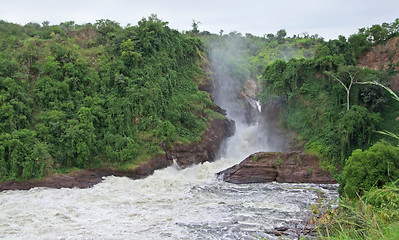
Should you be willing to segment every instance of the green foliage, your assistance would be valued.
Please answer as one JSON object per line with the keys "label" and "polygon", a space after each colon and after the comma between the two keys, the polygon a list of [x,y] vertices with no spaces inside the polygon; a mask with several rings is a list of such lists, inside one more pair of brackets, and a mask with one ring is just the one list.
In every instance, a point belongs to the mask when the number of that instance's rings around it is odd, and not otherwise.
{"label": "green foliage", "polygon": [[397,145],[397,134],[398,125],[396,120],[398,105],[396,94],[387,87],[394,69],[386,71],[377,71],[369,69],[359,69],[356,65],[361,55],[373,45],[384,43],[391,38],[398,36],[398,20],[391,24],[374,25],[370,28],[359,29],[359,33],[350,36],[348,40],[341,36],[337,39],[322,43],[316,51],[315,58],[309,60],[307,69],[291,60],[285,63],[281,61],[267,66],[261,80],[263,89],[260,95],[263,101],[269,101],[276,98],[286,103],[282,116],[284,126],[295,129],[302,137],[309,140],[305,146],[306,151],[318,155],[321,160],[321,165],[333,172],[339,181],[341,197],[346,197],[351,200],[343,200],[339,208],[326,214],[319,222],[319,231],[323,238],[334,239],[395,239],[399,233],[397,204],[398,200],[397,181],[399,177],[399,148],[380,138],[384,138]]}
{"label": "green foliage", "polygon": [[0,134],[0,179],[16,179],[20,177],[24,179],[29,179],[33,177],[42,177],[48,170],[52,168],[52,161],[45,143],[39,142],[36,138],[36,132],[25,129],[13,131],[11,134],[5,133]]}
{"label": "green foliage", "polygon": [[342,115],[338,121],[338,131],[341,137],[341,148],[343,152],[342,156],[345,156],[353,150],[352,147],[360,147],[371,143],[371,137],[375,130],[377,125],[380,120],[379,114],[375,113],[370,113],[366,108],[354,105],[349,111],[342,112]]}
{"label": "green foliage", "polygon": [[356,201],[345,199],[341,200],[337,209],[327,212],[322,218],[317,221],[317,230],[321,239],[390,239],[396,239],[399,235],[399,227],[398,223],[399,217],[399,189],[396,182],[388,184],[382,188],[373,188],[366,192],[362,198]]}
{"label": "green foliage", "polygon": [[380,214],[381,217],[384,222],[393,222],[399,220],[399,195],[398,180],[395,181],[397,182],[385,184],[382,188],[378,188],[374,187],[369,190],[363,198],[367,200],[367,202],[373,206],[375,211]]}
{"label": "green foliage", "polygon": [[359,34],[354,34],[349,37],[348,40],[348,47],[350,50],[350,57],[355,60],[358,60],[365,51],[369,49],[372,45],[368,40],[367,37],[367,35],[362,33],[362,32],[357,33]]}
{"label": "green foliage", "polygon": [[154,15],[143,19],[135,26],[122,27],[117,23],[110,20],[99,20],[94,24],[78,25],[73,22],[67,22],[51,27],[47,21],[41,25],[32,23],[22,26],[0,21],[0,44],[2,48],[0,55],[0,180],[23,178],[27,179],[44,176],[58,169],[77,167],[81,168],[106,166],[117,167],[138,161],[138,157],[145,159],[170,147],[176,142],[186,142],[197,141],[206,128],[209,118],[217,116],[216,108],[208,93],[200,92],[193,79],[203,77],[204,73],[200,66],[203,48],[201,41],[197,38],[190,35],[185,35],[169,28],[165,23]]}
{"label": "green foliage", "polygon": [[274,161],[275,166],[278,168],[283,164],[283,160],[279,157]]}
{"label": "green foliage", "polygon": [[399,36],[399,18],[392,23],[384,23],[380,25],[376,24],[368,28],[363,28],[359,29],[358,33],[351,35],[346,41],[345,37],[341,36],[337,39],[330,40],[322,44],[316,52],[315,58],[325,63],[320,66],[328,68],[323,70],[328,70],[341,64],[356,64],[362,54],[372,46],[376,44],[382,44],[395,37]]}
{"label": "green foliage", "polygon": [[[288,61],[278,60],[266,66],[260,80],[262,89],[259,96],[263,102],[278,101],[285,103],[281,116],[282,126],[296,130],[300,137],[307,140],[305,147],[306,151],[319,157],[321,167],[330,171],[340,184],[339,190],[342,200],[338,209],[329,212],[316,222],[321,239],[396,239],[399,233],[398,189],[399,168],[398,127],[397,121],[399,102],[396,94],[387,86],[395,69],[380,71],[356,67],[357,63],[361,55],[375,43],[384,43],[390,38],[398,36],[398,30],[390,27],[397,26],[398,20],[394,23],[361,30],[347,39],[343,37],[320,44],[313,59],[292,59]],[[387,140],[395,145],[390,145]]]}
{"label": "green foliage", "polygon": [[398,179],[399,177],[399,147],[392,146],[383,141],[375,144],[367,150],[355,150],[348,159],[343,171],[342,181],[340,184],[341,193],[353,199],[367,191],[369,191],[373,186],[378,187],[382,187],[382,186]]}
{"label": "green foliage", "polygon": [[261,100],[265,103],[268,99],[275,98],[277,96],[281,97],[285,100],[290,100],[294,93],[298,93],[301,89],[306,92],[305,85],[303,89],[302,87],[306,82],[306,80],[313,78],[313,62],[309,60],[303,59],[292,59],[287,62],[283,60],[276,60],[274,63],[267,66],[261,78],[261,83],[263,87],[263,90],[260,95]]}
{"label": "green foliage", "polygon": [[[266,66],[273,63],[278,60],[283,60],[287,61],[291,59],[311,58],[313,57],[318,46],[321,44],[322,40],[321,38],[313,37],[306,37],[301,38],[295,36],[291,38],[285,36],[285,30],[279,30],[275,36],[268,35],[267,39],[262,40],[265,41],[260,45],[259,49],[251,60],[251,70],[256,76],[262,73]],[[254,39],[252,37],[248,39]]]}
{"label": "green foliage", "polygon": [[286,105],[283,115],[283,125],[296,130],[304,138],[309,140],[306,146],[307,150],[313,152],[319,151],[320,156],[328,169],[336,169],[345,165],[343,160],[349,156],[355,148],[366,148],[382,137],[376,135],[376,131],[383,123],[378,112],[387,109],[387,94],[373,84],[369,84],[370,80],[384,82],[390,77],[384,71],[374,71],[346,65],[355,62],[347,56],[351,56],[349,46],[344,37],[338,39],[323,43],[317,51],[314,59],[292,59],[287,62],[283,60],[278,60],[267,66],[261,77],[262,92],[258,95],[263,102],[277,101],[283,101]]}
{"label": "green foliage", "polygon": [[[288,43],[288,39],[276,41],[276,35],[270,34],[266,35],[268,43],[267,47],[258,51],[255,62],[261,59],[263,62],[255,67],[261,73],[260,80],[261,90],[258,96],[263,103],[280,102],[285,103],[281,116],[282,126],[296,130],[300,138],[308,140],[305,146],[306,151],[319,157],[323,168],[330,170],[340,182],[340,193],[354,199],[359,195],[367,193],[373,186],[380,190],[386,184],[398,178],[398,148],[380,140],[385,138],[397,145],[398,135],[397,113],[398,106],[396,94],[387,87],[392,76],[396,71],[393,67],[387,71],[379,71],[358,67],[357,63],[362,55],[375,44],[382,44],[399,35],[398,18],[394,23],[378,25],[361,29],[347,39],[341,36],[337,39],[327,41],[319,40],[314,46],[314,58],[306,59],[299,55],[282,56],[283,42]],[[393,235],[385,233],[398,226],[394,224],[373,228],[375,217],[383,219],[382,214],[377,216],[375,212],[389,212],[388,208],[375,209],[377,204],[373,203],[373,207],[362,212],[342,206],[341,218],[332,224],[334,228],[327,228],[326,236],[330,233],[338,239],[366,238],[375,239],[376,236],[387,239]],[[395,199],[391,190],[384,196]],[[303,40],[293,38],[298,42],[309,39],[304,36]],[[371,193],[367,201],[374,201]],[[389,204],[385,201],[381,206]],[[357,207],[362,205],[356,201]],[[267,58],[274,60],[263,61]]]}

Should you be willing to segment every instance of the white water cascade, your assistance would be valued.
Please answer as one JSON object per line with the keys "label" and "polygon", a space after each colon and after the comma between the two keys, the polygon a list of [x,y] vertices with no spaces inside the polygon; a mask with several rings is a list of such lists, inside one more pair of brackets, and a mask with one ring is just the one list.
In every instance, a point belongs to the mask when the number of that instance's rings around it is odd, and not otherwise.
{"label": "white water cascade", "polygon": [[[124,177],[105,177],[104,181],[88,189],[59,189],[35,188],[28,191],[8,191],[0,192],[0,239],[110,239],[136,239],[140,240],[167,239],[216,239],[278,239],[273,235],[268,233],[276,227],[287,226],[302,229],[304,219],[311,214],[311,204],[315,203],[320,192],[324,193],[325,201],[335,200],[337,196],[336,185],[295,184],[281,184],[277,183],[236,185],[220,181],[214,177],[216,173],[238,163],[250,154],[259,151],[277,151],[265,143],[267,135],[258,124],[246,125],[240,116],[221,101],[220,105],[227,110],[228,116],[236,120],[236,134],[227,141],[219,159],[214,162],[201,164],[182,170],[175,165],[159,171],[144,179],[134,180]],[[295,228],[287,237],[296,239]],[[215,74],[215,79],[222,76]],[[216,100],[221,99],[215,96]]]}

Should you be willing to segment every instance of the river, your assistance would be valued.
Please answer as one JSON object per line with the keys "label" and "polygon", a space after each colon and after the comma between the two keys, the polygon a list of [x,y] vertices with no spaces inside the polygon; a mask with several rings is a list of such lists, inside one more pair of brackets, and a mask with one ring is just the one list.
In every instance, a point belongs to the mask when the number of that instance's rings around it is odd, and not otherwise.
{"label": "river", "polygon": [[211,55],[212,64],[221,68],[213,68],[215,85],[214,99],[218,105],[227,110],[227,116],[236,121],[236,133],[228,139],[216,161],[197,165],[181,170],[177,164],[156,172],[145,179],[134,180],[124,177],[106,177],[103,182],[86,189],[58,189],[36,188],[26,191],[5,191],[0,193],[0,239],[105,239],[135,239],[139,240],[168,239],[216,239],[278,239],[272,234],[267,234],[276,227],[290,226],[288,238],[297,238],[296,230],[300,231],[311,214],[311,205],[316,203],[321,191],[324,195],[323,201],[327,204],[332,203],[337,199],[337,185],[293,184],[272,183],[236,185],[220,181],[215,177],[216,173],[238,163],[252,153],[259,151],[279,151],[282,146],[273,144],[273,137],[265,131],[265,127],[258,123],[246,124],[242,113],[234,98],[237,85],[231,83],[232,78],[219,69],[226,69],[221,62],[215,65],[216,57]]}
{"label": "river", "polygon": [[28,191],[5,191],[0,193],[0,239],[256,239],[260,237],[271,239],[277,238],[265,232],[276,227],[299,224],[299,229],[303,224],[303,219],[311,214],[311,205],[316,202],[320,190],[326,193],[326,201],[333,201],[337,196],[336,185],[295,184],[283,184],[277,183],[236,185],[223,182],[215,178],[215,173],[237,163],[253,150],[251,141],[258,132],[258,125],[238,127],[235,135],[228,140],[226,152],[218,161],[198,165],[182,170],[176,165],[157,171],[146,179],[134,180],[124,177],[106,177],[103,182],[87,189],[59,189],[35,188]]}

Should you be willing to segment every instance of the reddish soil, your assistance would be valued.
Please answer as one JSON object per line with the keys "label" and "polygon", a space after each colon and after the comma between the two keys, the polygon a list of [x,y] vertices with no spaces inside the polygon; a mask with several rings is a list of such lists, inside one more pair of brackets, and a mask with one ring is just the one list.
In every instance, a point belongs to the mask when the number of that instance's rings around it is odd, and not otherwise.
{"label": "reddish soil", "polygon": [[[394,38],[390,40],[385,44],[375,46],[365,54],[359,59],[359,66],[364,67],[370,68],[376,70],[387,70],[392,67],[395,71],[399,71],[399,38]],[[399,74],[398,74],[392,78],[390,84],[390,88],[394,91],[399,93]]]}

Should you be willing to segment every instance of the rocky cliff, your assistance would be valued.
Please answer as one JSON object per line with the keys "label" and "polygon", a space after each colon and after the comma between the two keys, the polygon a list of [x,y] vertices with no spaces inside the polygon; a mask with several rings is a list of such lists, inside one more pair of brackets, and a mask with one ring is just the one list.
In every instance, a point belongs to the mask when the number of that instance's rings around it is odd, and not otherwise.
{"label": "rocky cliff", "polygon": [[176,162],[181,168],[185,168],[199,163],[203,163],[207,161],[211,161],[215,160],[216,155],[222,143],[225,139],[233,134],[235,128],[234,121],[226,119],[217,119],[212,122],[205,135],[204,134],[200,143],[192,143],[188,145],[184,145],[178,144],[174,146],[171,150],[167,152],[166,158],[170,161],[176,160]]}

